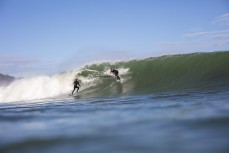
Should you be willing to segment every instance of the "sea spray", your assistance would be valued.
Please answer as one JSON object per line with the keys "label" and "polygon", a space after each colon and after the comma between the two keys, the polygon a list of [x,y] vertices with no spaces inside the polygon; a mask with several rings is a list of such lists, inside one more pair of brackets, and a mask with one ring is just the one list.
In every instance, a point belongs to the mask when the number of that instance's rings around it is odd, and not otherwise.
{"label": "sea spray", "polygon": [[27,100],[38,99],[57,96],[61,94],[63,94],[71,90],[72,86],[72,80],[73,80],[75,76],[75,72],[67,72],[63,73],[57,74],[53,76],[39,76],[26,78],[18,79],[13,82],[9,85],[5,87],[0,87],[0,101],[2,102],[17,101]]}

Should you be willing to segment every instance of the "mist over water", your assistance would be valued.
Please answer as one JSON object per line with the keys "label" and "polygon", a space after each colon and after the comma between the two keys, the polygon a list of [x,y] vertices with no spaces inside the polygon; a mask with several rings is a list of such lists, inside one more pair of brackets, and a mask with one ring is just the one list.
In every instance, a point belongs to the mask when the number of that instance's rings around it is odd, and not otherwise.
{"label": "mist over water", "polygon": [[71,89],[72,81],[75,77],[75,73],[73,72],[68,72],[60,74],[59,74],[49,77],[51,76],[41,76],[26,78],[18,79],[13,82],[9,85],[5,87],[0,87],[0,101],[6,102],[15,101],[21,101],[46,98],[51,97],[57,96],[65,93]]}

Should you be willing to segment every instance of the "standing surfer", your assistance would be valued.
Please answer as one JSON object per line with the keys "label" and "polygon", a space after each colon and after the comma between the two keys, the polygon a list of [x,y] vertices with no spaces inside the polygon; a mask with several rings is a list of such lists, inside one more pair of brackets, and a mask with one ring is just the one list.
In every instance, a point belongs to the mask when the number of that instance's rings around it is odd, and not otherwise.
{"label": "standing surfer", "polygon": [[72,96],[74,92],[77,87],[77,94],[80,86],[81,87],[78,80],[77,81],[77,77],[74,82],[74,88],[72,92]]}
{"label": "standing surfer", "polygon": [[113,73],[118,81],[119,80],[121,79],[118,74],[119,74],[119,71],[115,69],[111,68],[110,73]]}

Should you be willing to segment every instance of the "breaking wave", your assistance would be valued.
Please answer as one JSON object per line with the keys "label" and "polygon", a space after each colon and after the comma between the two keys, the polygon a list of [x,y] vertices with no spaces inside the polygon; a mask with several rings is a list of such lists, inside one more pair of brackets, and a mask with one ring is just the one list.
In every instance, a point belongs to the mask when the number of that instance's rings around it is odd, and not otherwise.
{"label": "breaking wave", "polygon": [[[0,87],[0,101],[2,102],[25,101],[44,98],[57,97],[66,98],[71,92],[73,87],[72,82],[77,77],[80,81],[82,88],[80,88],[79,96],[83,98],[92,97],[115,96],[129,94],[145,94],[161,92],[168,92],[190,90],[214,90],[218,89],[229,90],[229,52],[214,52],[212,53],[197,53],[177,55],[170,55],[139,60],[121,61],[113,63],[107,62],[88,65],[85,66],[79,70],[75,71],[65,72],[51,76],[40,76],[28,78],[17,79],[9,85],[5,87]],[[119,70],[121,81],[116,81],[110,73],[110,69],[111,67]]]}

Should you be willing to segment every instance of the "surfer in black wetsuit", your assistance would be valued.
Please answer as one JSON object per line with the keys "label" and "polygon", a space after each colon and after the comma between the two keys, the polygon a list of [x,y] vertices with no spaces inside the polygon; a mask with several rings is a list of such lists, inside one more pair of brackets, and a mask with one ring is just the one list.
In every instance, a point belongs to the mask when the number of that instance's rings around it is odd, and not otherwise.
{"label": "surfer in black wetsuit", "polygon": [[77,87],[77,93],[79,89],[79,87],[81,87],[78,80],[76,79],[75,78],[74,84],[74,88],[72,92],[72,96],[74,92]]}
{"label": "surfer in black wetsuit", "polygon": [[118,81],[119,80],[121,79],[118,74],[119,74],[119,71],[115,69],[111,68],[110,73],[113,73]]}

